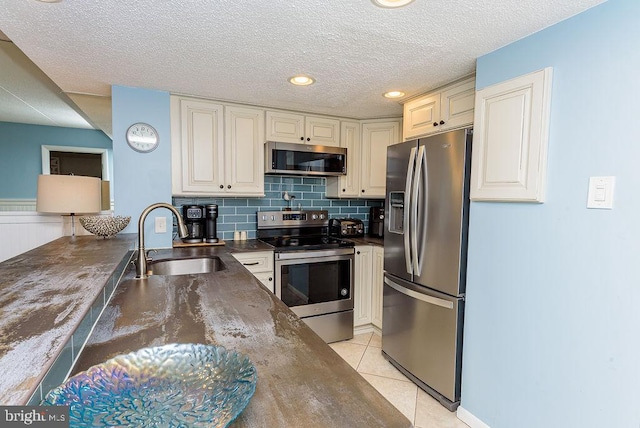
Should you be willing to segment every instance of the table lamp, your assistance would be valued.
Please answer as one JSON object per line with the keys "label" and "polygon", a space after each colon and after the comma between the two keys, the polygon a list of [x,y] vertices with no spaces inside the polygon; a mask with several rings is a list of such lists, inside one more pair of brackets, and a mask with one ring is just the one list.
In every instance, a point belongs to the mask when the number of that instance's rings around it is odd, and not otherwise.
{"label": "table lamp", "polygon": [[44,213],[69,214],[71,216],[72,236],[75,236],[75,228],[74,215],[80,213],[96,213],[101,211],[101,182],[100,178],[72,175],[38,175],[38,181],[37,192],[36,211]]}

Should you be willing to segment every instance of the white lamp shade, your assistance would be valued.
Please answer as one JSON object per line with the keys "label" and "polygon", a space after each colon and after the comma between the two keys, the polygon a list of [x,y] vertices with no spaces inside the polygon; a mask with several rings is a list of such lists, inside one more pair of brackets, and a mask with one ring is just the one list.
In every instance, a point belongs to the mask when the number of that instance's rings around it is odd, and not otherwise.
{"label": "white lamp shade", "polygon": [[66,175],[39,175],[38,179],[36,209],[38,212],[49,213],[70,214],[87,213],[95,213],[101,211],[101,182],[100,178],[82,176]]}

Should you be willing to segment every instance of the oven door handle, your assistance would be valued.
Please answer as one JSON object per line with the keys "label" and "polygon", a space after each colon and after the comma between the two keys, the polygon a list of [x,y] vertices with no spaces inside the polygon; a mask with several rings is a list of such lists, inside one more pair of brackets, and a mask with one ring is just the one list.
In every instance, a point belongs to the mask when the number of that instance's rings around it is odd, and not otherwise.
{"label": "oven door handle", "polygon": [[353,255],[355,252],[354,248],[346,248],[342,249],[321,250],[305,251],[298,251],[282,252],[276,253],[276,260],[288,260],[308,258],[329,257],[334,256],[349,255]]}

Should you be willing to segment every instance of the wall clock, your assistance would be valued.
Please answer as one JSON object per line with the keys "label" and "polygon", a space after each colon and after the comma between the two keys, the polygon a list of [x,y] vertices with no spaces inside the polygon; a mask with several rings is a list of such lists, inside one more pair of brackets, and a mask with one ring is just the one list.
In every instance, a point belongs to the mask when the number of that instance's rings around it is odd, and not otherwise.
{"label": "wall clock", "polygon": [[159,138],[158,133],[155,128],[148,124],[139,122],[141,123],[133,123],[127,130],[126,137],[127,144],[134,150],[141,153],[147,153],[156,149],[159,143]]}

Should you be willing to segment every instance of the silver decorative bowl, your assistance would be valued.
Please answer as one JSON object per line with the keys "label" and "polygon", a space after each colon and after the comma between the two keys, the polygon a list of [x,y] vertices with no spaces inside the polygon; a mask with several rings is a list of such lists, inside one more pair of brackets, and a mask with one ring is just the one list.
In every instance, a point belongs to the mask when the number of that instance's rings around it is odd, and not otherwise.
{"label": "silver decorative bowl", "polygon": [[70,406],[70,427],[134,426],[139,427],[226,427],[242,412],[255,392],[257,377],[256,369],[250,360],[242,354],[227,350],[223,347],[198,344],[172,344],[158,347],[145,348],[135,352],[115,357],[74,376],[48,393],[41,405],[59,405]]}
{"label": "silver decorative bowl", "polygon": [[105,238],[113,236],[124,229],[128,224],[131,218],[130,216],[84,216],[79,218],[79,220],[83,228],[95,235],[105,237]]}

